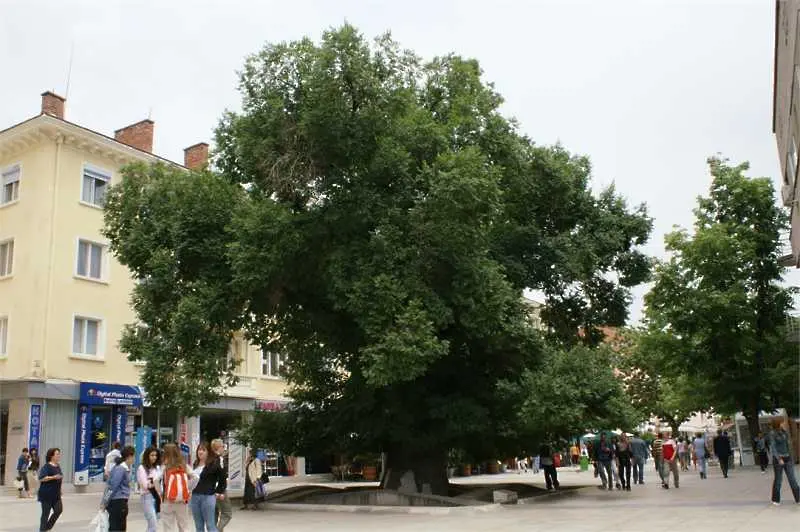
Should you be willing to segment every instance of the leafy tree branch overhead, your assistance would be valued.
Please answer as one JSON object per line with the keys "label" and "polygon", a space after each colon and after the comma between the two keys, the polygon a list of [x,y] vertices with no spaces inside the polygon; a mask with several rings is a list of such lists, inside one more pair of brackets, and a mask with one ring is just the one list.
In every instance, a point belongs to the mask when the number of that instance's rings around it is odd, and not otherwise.
{"label": "leafy tree branch overhead", "polygon": [[142,327],[126,331],[122,346],[133,360],[145,360],[144,381],[155,404],[175,404],[192,413],[234,379],[225,341],[239,327],[254,342],[288,354],[293,448],[300,450],[330,443],[389,453],[385,486],[396,487],[402,475],[412,470],[419,488],[445,493],[447,450],[455,447],[486,458],[501,450],[514,454],[521,444],[517,435],[502,431],[517,414],[501,384],[524,387],[528,373],[540,370],[544,341],[530,325],[521,299],[523,288],[544,290],[550,310],[546,318],[560,343],[574,344],[578,328],[625,322],[629,287],[647,278],[650,263],[640,250],[652,227],[644,207],[631,208],[612,188],[594,196],[589,186],[590,162],[560,147],[537,146],[498,110],[503,98],[483,77],[477,61],[450,54],[426,62],[385,35],[370,42],[349,25],[326,31],[318,44],[309,39],[268,45],[247,59],[241,74],[242,111],[225,113],[216,132],[215,173],[185,173],[160,167],[130,169],[110,195],[106,232],[119,259],[146,281],[135,288],[134,303]]}

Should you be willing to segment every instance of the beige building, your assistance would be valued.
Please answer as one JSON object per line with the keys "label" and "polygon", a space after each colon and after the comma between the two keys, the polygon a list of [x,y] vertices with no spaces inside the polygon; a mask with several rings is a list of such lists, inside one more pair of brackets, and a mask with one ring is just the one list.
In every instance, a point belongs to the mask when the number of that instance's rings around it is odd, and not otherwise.
{"label": "beige building", "polygon": [[[0,341],[0,454],[5,467],[1,477],[9,486],[22,447],[61,447],[66,481],[78,483],[96,482],[100,459],[113,439],[133,443],[134,431],[144,426],[161,429],[161,440],[183,440],[192,447],[202,438],[216,437],[253,408],[278,409],[284,403],[285,383],[280,377],[283,358],[275,354],[262,355],[261,350],[236,337],[230,355],[241,361],[239,385],[228,390],[219,404],[208,405],[197,419],[176,418],[176,412],[159,412],[149,408],[138,385],[140,369],[118,350],[121,329],[136,319],[128,303],[134,282],[129,272],[112,257],[101,233],[105,190],[120,180],[120,168],[133,161],[158,162],[184,167],[152,154],[154,122],[145,120],[118,130],[111,137],[64,120],[65,99],[47,91],[42,96],[41,114],[0,132]],[[200,143],[184,150],[186,167],[204,166],[208,156],[208,144]]]}
{"label": "beige building", "polygon": [[773,131],[776,138],[782,174],[780,186],[781,199],[784,206],[790,209],[791,223],[791,231],[790,235],[791,251],[783,260],[788,265],[797,265],[800,258],[800,212],[798,205],[800,194],[797,189],[797,176],[800,133],[800,118],[797,113],[800,106],[800,47],[798,47],[800,27],[798,23],[800,0],[777,0],[776,7],[774,69],[773,116]]}

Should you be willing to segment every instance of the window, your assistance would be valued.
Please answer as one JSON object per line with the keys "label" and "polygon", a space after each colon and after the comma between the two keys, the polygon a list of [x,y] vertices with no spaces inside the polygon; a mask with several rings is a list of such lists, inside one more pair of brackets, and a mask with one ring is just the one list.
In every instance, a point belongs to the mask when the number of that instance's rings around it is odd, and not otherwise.
{"label": "window", "polygon": [[796,177],[798,161],[798,152],[796,139],[793,134],[791,140],[787,154],[786,169],[786,174],[784,177],[785,184],[792,184]]}
{"label": "window", "polygon": [[14,240],[8,240],[0,243],[0,277],[8,276],[12,274],[14,253]]}
{"label": "window", "polygon": [[2,183],[2,191],[0,191],[0,205],[7,204],[18,200],[19,194],[19,186],[21,170],[19,165],[15,165],[3,171],[0,180]]}
{"label": "window", "polygon": [[0,317],[0,356],[4,356],[7,355],[8,339],[8,317]]}
{"label": "window", "polygon": [[103,273],[104,245],[95,243],[84,240],[79,240],[78,245],[77,272],[77,276],[99,280],[103,279]]}
{"label": "window", "polygon": [[101,321],[94,319],[78,317],[74,318],[73,333],[73,353],[77,354],[94,355],[98,355],[98,348],[99,342]]}
{"label": "window", "polygon": [[275,377],[279,377],[283,376],[285,366],[289,358],[285,354],[281,354],[273,352],[266,352],[262,349],[261,360],[261,372],[262,376]]}
{"label": "window", "polygon": [[100,207],[104,206],[106,192],[110,179],[110,175],[100,170],[88,167],[84,167],[81,200],[86,203]]}

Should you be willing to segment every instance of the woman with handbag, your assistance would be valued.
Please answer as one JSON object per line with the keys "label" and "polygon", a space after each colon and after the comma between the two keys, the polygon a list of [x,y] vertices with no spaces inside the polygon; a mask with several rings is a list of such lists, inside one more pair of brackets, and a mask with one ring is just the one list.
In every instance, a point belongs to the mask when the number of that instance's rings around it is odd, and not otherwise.
{"label": "woman with handbag", "polygon": [[161,485],[162,475],[159,452],[155,447],[150,447],[142,454],[141,464],[137,470],[137,480],[142,497],[142,506],[147,526],[147,532],[157,532],[158,520],[161,507]]}
{"label": "woman with handbag", "polygon": [[135,449],[127,445],[121,452],[120,456],[116,458],[116,464],[109,476],[106,491],[108,499],[103,501],[109,515],[109,532],[123,532],[127,530],[128,503],[130,495],[130,479],[131,471],[135,458]]}
{"label": "woman with handbag", "polygon": [[257,458],[255,449],[249,450],[249,459],[246,468],[246,474],[244,490],[243,505],[242,510],[248,510],[251,506],[253,510],[257,510],[260,499],[263,499],[263,485],[261,478],[264,473],[262,462]]}

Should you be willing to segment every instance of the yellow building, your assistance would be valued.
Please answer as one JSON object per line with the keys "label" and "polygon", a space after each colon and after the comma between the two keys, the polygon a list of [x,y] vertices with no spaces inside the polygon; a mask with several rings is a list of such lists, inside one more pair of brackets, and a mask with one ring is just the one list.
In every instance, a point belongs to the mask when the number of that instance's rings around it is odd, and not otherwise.
{"label": "yellow building", "polygon": [[[121,167],[133,161],[158,162],[181,166],[152,154],[154,123],[148,119],[116,131],[113,138],[64,120],[65,98],[45,91],[40,114],[0,132],[0,356],[0,461],[5,466],[1,478],[10,486],[19,452],[23,447],[62,448],[65,481],[79,483],[98,481],[98,463],[112,440],[123,439],[132,444],[134,430],[144,425],[161,429],[161,440],[183,440],[192,447],[202,438],[216,437],[253,408],[275,409],[284,404],[285,382],[279,378],[283,359],[276,355],[263,356],[260,349],[236,337],[230,354],[240,361],[240,383],[228,391],[218,404],[208,405],[198,418],[178,419],[175,412],[157,412],[149,407],[137,386],[140,369],[117,349],[122,327],[136,319],[128,303],[134,281],[128,271],[108,252],[108,243],[102,236],[104,195],[108,187],[119,181]],[[185,166],[195,167],[207,164],[208,144],[200,143],[185,149]]]}

